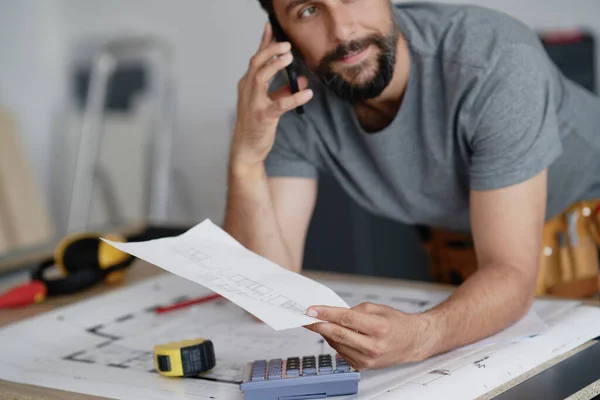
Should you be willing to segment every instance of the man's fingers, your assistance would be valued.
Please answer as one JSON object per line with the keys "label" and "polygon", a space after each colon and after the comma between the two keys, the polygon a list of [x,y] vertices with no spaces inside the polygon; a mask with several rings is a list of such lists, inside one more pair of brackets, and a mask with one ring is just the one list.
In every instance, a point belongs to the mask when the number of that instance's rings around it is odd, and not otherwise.
{"label": "man's fingers", "polygon": [[252,77],[257,73],[277,56],[280,56],[291,52],[291,44],[288,42],[274,42],[269,44],[263,49],[258,52],[250,59],[249,69],[249,73]]}
{"label": "man's fingers", "polygon": [[[369,335],[374,335],[380,333],[379,325],[386,324],[386,320],[379,315],[373,314],[369,314],[352,309],[338,307],[320,306],[315,307],[310,307],[307,314],[321,320],[331,322],[354,331]],[[311,311],[315,311],[316,315],[310,314]]]}
{"label": "man's fingers", "polygon": [[334,323],[324,322],[320,322],[307,327],[309,329],[320,334],[330,343],[342,344],[354,349],[359,352],[367,356],[371,357],[374,352],[375,346],[372,338],[347,328],[338,325]]}
{"label": "man's fingers", "polygon": [[330,344],[344,359],[350,366],[357,370],[362,370],[370,368],[372,364],[371,360],[363,354],[347,346],[342,344],[335,344]]}
{"label": "man's fingers", "polygon": [[352,308],[353,310],[369,314],[379,314],[382,312],[382,308],[385,308],[385,306],[380,305],[369,302],[364,302]]}
{"label": "man's fingers", "polygon": [[268,84],[278,72],[292,63],[293,59],[291,52],[289,52],[279,56],[261,68],[255,75],[255,83],[261,87]]}
{"label": "man's fingers", "polygon": [[286,97],[282,97],[277,100],[272,102],[271,106],[267,109],[267,115],[273,118],[277,118],[289,111],[307,103],[313,97],[313,93],[311,89],[307,89]]}
{"label": "man's fingers", "polygon": [[[274,91],[269,94],[270,98],[274,101],[278,100],[283,97],[292,95],[291,87],[287,84]],[[298,79],[298,84],[301,91],[307,88],[309,83],[307,78],[301,75]]]}
{"label": "man's fingers", "polygon": [[349,347],[342,344],[336,343],[328,339],[325,339],[329,344],[338,354],[342,356],[347,363],[352,367],[357,370],[367,367],[364,365],[369,363],[368,362],[364,355]]}
{"label": "man's fingers", "polygon": [[259,51],[265,48],[272,42],[273,38],[272,28],[271,23],[267,22],[264,27],[260,45],[259,47]]}

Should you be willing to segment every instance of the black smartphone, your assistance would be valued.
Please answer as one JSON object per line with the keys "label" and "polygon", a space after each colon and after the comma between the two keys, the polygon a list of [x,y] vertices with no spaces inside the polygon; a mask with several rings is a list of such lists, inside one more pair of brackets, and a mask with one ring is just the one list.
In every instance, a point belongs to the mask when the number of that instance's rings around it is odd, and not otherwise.
{"label": "black smartphone", "polygon": [[[288,76],[288,80],[292,93],[296,93],[299,92],[298,75],[295,67],[293,62],[285,68]],[[269,14],[269,20],[272,27],[273,32],[275,39],[279,42],[283,42],[288,41],[286,36],[278,22],[276,18],[273,14]],[[304,110],[303,106],[296,107],[296,112],[300,115],[304,114]]]}

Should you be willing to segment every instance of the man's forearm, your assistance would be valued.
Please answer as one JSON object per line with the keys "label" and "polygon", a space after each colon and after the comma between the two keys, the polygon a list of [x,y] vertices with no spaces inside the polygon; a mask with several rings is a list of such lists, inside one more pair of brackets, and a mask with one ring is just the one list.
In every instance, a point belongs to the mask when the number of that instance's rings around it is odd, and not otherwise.
{"label": "man's forearm", "polygon": [[246,247],[252,251],[266,258],[287,269],[296,270],[297,268],[293,263],[292,258],[281,233],[272,202],[264,166],[260,165],[250,167],[231,164],[229,169],[227,206],[225,218],[224,229]]}
{"label": "man's forearm", "polygon": [[520,271],[515,268],[490,266],[478,270],[475,274],[456,290],[454,294],[445,302],[423,314],[426,322],[426,328],[423,358],[448,351],[452,349],[473,343],[504,329],[522,317],[530,308],[534,298],[534,282]]}

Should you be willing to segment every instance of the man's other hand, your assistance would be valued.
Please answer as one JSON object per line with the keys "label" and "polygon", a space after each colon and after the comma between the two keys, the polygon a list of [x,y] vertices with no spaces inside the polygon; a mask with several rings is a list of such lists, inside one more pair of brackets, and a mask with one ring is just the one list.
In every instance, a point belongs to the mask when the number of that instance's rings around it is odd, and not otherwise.
{"label": "man's other hand", "polygon": [[369,303],[363,303],[353,308],[349,309],[325,306],[313,306],[308,309],[307,315],[325,321],[306,326],[306,328],[322,335],[329,344],[354,368],[358,370],[386,368],[401,363],[421,361],[429,356],[429,349],[433,347],[432,341],[436,335],[430,335],[429,328],[431,320],[425,315],[407,314],[386,306]]}

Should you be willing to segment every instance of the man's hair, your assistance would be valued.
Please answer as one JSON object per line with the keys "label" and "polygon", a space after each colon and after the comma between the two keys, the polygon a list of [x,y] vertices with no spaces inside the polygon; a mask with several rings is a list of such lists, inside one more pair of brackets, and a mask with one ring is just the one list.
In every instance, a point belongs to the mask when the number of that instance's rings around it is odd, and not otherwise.
{"label": "man's hair", "polygon": [[273,0],[259,0],[259,2],[262,8],[268,13],[272,13],[273,11]]}

